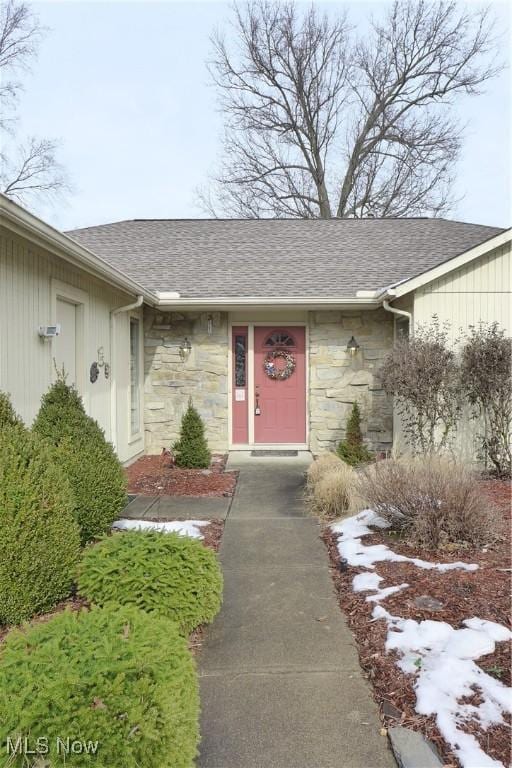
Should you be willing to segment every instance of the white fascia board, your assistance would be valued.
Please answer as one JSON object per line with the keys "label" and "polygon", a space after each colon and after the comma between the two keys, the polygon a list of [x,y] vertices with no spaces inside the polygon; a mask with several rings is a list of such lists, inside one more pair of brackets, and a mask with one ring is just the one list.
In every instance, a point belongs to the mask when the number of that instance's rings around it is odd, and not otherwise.
{"label": "white fascia board", "polygon": [[512,238],[512,227],[493,237],[455,257],[409,280],[402,281],[389,287],[387,291],[388,296],[394,298],[398,298],[415,290],[455,270],[497,248],[511,242]]}
{"label": "white fascia board", "polygon": [[158,303],[158,296],[110,265],[91,251],[79,244],[74,240],[48,224],[9,199],[4,195],[0,193],[0,223],[13,232],[48,250],[77,267],[117,288],[135,296],[142,295],[147,303],[153,305]]}
{"label": "white fascia board", "polygon": [[381,306],[381,301],[371,298],[356,298],[294,297],[246,297],[236,298],[216,297],[167,299],[159,298],[158,308],[176,310],[192,308],[207,310],[235,310],[248,307],[255,308],[261,307],[262,309],[270,307],[275,308],[315,309],[334,308],[356,309],[360,308],[375,309]]}

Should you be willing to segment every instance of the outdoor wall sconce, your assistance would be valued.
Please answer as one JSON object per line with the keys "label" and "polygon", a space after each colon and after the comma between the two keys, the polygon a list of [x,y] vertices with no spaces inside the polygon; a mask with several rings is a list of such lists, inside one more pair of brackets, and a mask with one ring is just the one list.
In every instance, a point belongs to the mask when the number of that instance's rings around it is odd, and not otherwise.
{"label": "outdoor wall sconce", "polygon": [[354,336],[352,336],[349,341],[347,345],[347,351],[349,352],[351,356],[355,356],[358,351],[360,348],[360,346],[356,340]]}
{"label": "outdoor wall sconce", "polygon": [[[97,351],[97,355],[98,359],[96,364],[98,369],[103,368],[104,372],[105,378],[108,379],[110,375],[110,367],[109,363],[106,363],[104,357],[104,347],[100,346]],[[97,375],[96,377],[95,381],[97,379]],[[98,374],[99,376],[99,369]]]}
{"label": "outdoor wall sconce", "polygon": [[213,317],[210,313],[207,317],[207,332],[208,336],[211,336],[213,332]]}
{"label": "outdoor wall sconce", "polygon": [[180,356],[183,361],[189,357],[192,347],[190,340],[186,336],[179,346],[179,352]]}

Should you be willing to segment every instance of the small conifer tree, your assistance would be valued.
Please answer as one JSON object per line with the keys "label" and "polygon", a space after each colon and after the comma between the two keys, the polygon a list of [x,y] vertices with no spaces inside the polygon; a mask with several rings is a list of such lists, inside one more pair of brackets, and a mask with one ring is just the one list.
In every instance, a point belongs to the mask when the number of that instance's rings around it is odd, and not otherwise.
{"label": "small conifer tree", "polygon": [[364,444],[361,429],[361,414],[357,402],[354,402],[350,416],[347,423],[346,435],[345,439],[338,444],[337,455],[346,463],[352,466],[371,461],[373,457],[372,453],[368,450]]}
{"label": "small conifer tree", "polygon": [[205,427],[200,415],[190,399],[187,410],[183,416],[182,420],[179,440],[174,444],[173,449],[177,466],[189,468],[208,468],[211,460],[211,455],[205,435]]}

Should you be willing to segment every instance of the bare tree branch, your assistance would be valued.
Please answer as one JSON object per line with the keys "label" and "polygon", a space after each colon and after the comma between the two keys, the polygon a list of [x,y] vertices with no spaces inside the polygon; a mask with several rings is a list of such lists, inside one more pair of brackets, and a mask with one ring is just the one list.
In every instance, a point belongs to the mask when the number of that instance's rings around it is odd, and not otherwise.
{"label": "bare tree branch", "polygon": [[353,40],[345,16],[338,19],[319,14],[313,7],[302,13],[293,2],[272,3],[267,0],[250,0],[246,6],[235,5],[230,40],[218,33],[212,38],[214,55],[209,67],[219,92],[226,124],[221,170],[202,200],[209,212],[220,210],[234,216],[350,217],[371,215],[396,216],[428,214],[437,215],[448,207],[455,165],[463,136],[451,109],[458,94],[473,94],[500,69],[490,56],[493,50],[492,25],[488,12],[461,12],[453,0],[397,0],[381,21],[373,21],[364,40]]}
{"label": "bare tree branch", "polygon": [[339,114],[347,91],[348,67],[345,42],[347,31],[344,17],[332,24],[326,16],[319,18],[313,8],[301,17],[293,3],[276,4],[262,0],[248,4],[245,12],[235,6],[234,28],[240,44],[238,58],[233,58],[224,37],[218,34],[213,37],[214,58],[209,67],[222,95],[222,105],[227,117],[225,145],[225,172],[220,183],[227,185],[222,196],[232,212],[248,213],[248,208],[255,215],[295,216],[332,215],[325,168],[326,157],[335,134]]}
{"label": "bare tree branch", "polygon": [[52,140],[32,138],[25,144],[19,146],[13,158],[10,160],[0,154],[1,165],[0,181],[4,194],[22,203],[42,193],[53,195],[69,187],[65,172],[56,159],[57,142]]}
{"label": "bare tree branch", "polygon": [[0,155],[0,186],[3,193],[21,203],[25,203],[40,197],[47,197],[70,189],[64,170],[56,159],[57,141],[53,139],[31,137],[24,141],[15,136],[16,119],[15,108],[23,85],[14,77],[21,71],[29,69],[31,62],[37,54],[37,50],[44,30],[40,25],[37,17],[26,3],[9,0],[0,6],[0,130],[14,137],[14,141],[7,142],[3,140]]}
{"label": "bare tree branch", "polygon": [[0,5],[0,127],[4,129],[11,129],[13,119],[9,112],[14,107],[22,87],[20,82],[11,77],[19,71],[28,69],[30,60],[35,57],[40,39],[43,31],[37,19],[25,3],[17,3],[13,0],[9,0]]}

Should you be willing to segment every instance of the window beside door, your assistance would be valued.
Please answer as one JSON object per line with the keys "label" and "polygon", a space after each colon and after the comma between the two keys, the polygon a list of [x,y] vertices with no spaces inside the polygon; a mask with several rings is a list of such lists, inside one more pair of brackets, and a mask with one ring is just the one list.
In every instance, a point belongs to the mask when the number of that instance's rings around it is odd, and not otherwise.
{"label": "window beside door", "polygon": [[140,357],[139,353],[140,333],[140,327],[139,320],[135,318],[130,318],[130,429],[132,437],[140,433]]}

